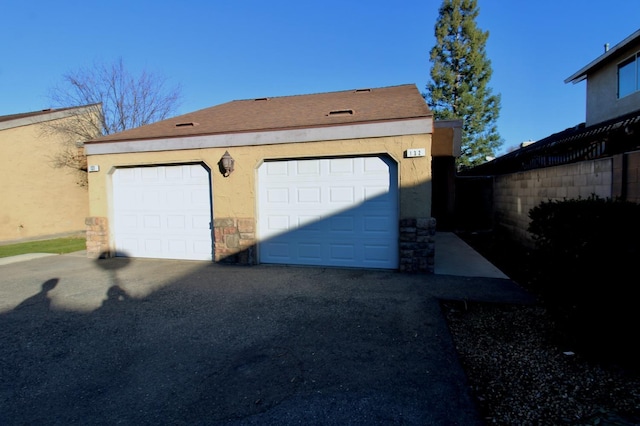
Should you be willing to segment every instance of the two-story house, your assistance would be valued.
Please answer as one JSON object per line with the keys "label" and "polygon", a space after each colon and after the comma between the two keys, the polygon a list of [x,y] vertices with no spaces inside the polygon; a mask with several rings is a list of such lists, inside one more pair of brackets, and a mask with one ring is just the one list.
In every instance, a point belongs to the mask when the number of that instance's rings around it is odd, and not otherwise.
{"label": "two-story house", "polygon": [[612,119],[616,119],[626,115],[640,110],[640,29],[612,48],[605,44],[605,50],[603,54],[567,78],[564,83],[578,83],[586,80],[586,117],[585,126],[588,127],[599,124]]}

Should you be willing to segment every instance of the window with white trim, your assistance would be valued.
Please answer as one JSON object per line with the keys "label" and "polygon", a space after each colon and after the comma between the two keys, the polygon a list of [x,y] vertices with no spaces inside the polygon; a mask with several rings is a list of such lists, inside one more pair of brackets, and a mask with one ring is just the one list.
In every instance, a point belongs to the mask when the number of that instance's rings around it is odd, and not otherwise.
{"label": "window with white trim", "polygon": [[640,74],[638,68],[639,67],[640,55],[637,53],[625,60],[618,65],[618,99],[640,90]]}

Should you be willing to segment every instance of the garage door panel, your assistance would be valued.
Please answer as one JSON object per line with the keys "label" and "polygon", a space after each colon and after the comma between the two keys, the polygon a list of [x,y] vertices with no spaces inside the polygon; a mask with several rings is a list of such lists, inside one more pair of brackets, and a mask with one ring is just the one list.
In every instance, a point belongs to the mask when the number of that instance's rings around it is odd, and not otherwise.
{"label": "garage door panel", "polygon": [[171,215],[167,217],[167,228],[170,229],[177,229],[181,230],[185,228],[185,217],[181,215],[177,216],[175,215]]}
{"label": "garage door panel", "polygon": [[117,255],[136,252],[139,251],[139,240],[132,238],[120,238],[120,242],[119,240]]}
{"label": "garage door panel", "polygon": [[297,217],[297,222],[298,228],[302,229],[303,228],[307,230],[316,231],[322,230],[321,227],[316,223],[321,220],[321,216],[315,215],[309,215],[299,214]]}
{"label": "garage door panel", "polygon": [[155,215],[147,215],[143,216],[143,228],[148,229],[156,229],[160,228],[160,226],[161,220],[159,216]]}
{"label": "garage door panel", "polygon": [[143,181],[148,181],[146,182],[153,181],[159,181],[159,169],[154,167],[152,167],[142,168],[140,174]]}
{"label": "garage door panel", "polygon": [[186,244],[184,240],[173,240],[169,239],[168,242],[169,247],[172,253],[181,253],[186,254],[187,250]]}
{"label": "garage door panel", "polygon": [[317,187],[313,187],[299,188],[297,191],[297,201],[300,203],[321,203],[321,195],[322,191],[321,188],[316,186]]}
{"label": "garage door panel", "polygon": [[289,188],[280,188],[274,187],[276,188],[269,188],[266,194],[267,196],[265,201],[269,203],[277,203],[284,204],[289,203]]}
{"label": "garage door panel", "polygon": [[363,200],[366,201],[381,203],[388,203],[390,200],[390,195],[387,187],[377,186],[376,187],[370,186],[369,187],[365,186],[363,189]]}
{"label": "garage door panel", "polygon": [[201,207],[205,206],[208,208],[210,204],[209,190],[202,189],[198,190],[194,190],[190,192],[190,205],[194,207]]}
{"label": "garage door panel", "polygon": [[342,214],[329,218],[330,222],[330,232],[349,233],[354,233],[355,229],[355,219],[353,215],[347,214]]}
{"label": "garage door panel", "polygon": [[352,205],[355,201],[354,187],[330,187],[329,190],[329,202],[334,203],[339,203]]}
{"label": "garage door panel", "polygon": [[356,250],[353,243],[351,244],[343,244],[333,243],[329,245],[330,249],[330,255],[332,260],[337,262],[352,261],[355,259],[355,252]]}
{"label": "garage door panel", "polygon": [[298,175],[303,176],[320,176],[321,171],[320,170],[320,164],[316,162],[305,161],[307,162],[299,162],[295,163],[296,171]]}
{"label": "garage door panel", "polygon": [[379,161],[378,157],[369,157],[365,158],[364,157],[363,166],[365,174],[370,173],[378,173],[388,171],[389,167],[387,163]]}
{"label": "garage door panel", "polygon": [[116,172],[118,173],[118,178],[122,183],[126,183],[135,181],[136,177],[136,172],[132,169],[120,169]]}
{"label": "garage door panel", "polygon": [[144,242],[145,251],[149,254],[154,255],[160,255],[162,252],[162,241],[159,239],[146,239]]}
{"label": "garage door panel", "polygon": [[389,234],[390,232],[388,224],[390,218],[387,216],[365,216],[363,222],[363,229],[367,234],[371,235],[372,233],[381,234]]}
{"label": "garage door panel", "polygon": [[[206,216],[202,215],[198,216],[194,215],[191,215],[192,223],[192,228],[196,230],[206,231],[210,231],[211,227],[210,225],[211,221],[210,216]],[[211,232],[203,232],[202,235],[209,235]]]}
{"label": "garage door panel", "polygon": [[335,159],[329,160],[329,171],[330,175],[338,175],[342,176],[346,174],[351,175],[354,173],[355,168],[354,159],[350,158],[344,159]]}
{"label": "garage door panel", "polygon": [[297,248],[298,256],[303,259],[316,261],[320,261],[322,257],[322,245],[315,243],[298,243]]}
{"label": "garage door panel", "polygon": [[282,242],[272,241],[268,243],[263,247],[264,254],[270,258],[275,259],[288,259],[290,256],[290,244],[287,242]]}
{"label": "garage door panel", "polygon": [[210,225],[211,221],[211,213],[210,178],[207,170],[199,165],[186,165],[182,166],[166,166],[117,169],[113,176],[114,222],[115,243],[117,255],[177,259],[212,260],[213,249]]}
{"label": "garage door panel", "polygon": [[185,199],[185,195],[183,192],[179,191],[172,191],[166,194],[167,200],[168,205],[179,206],[184,205]]}
{"label": "garage door panel", "polygon": [[365,244],[363,248],[364,252],[364,258],[366,262],[378,263],[386,261],[387,254],[391,248],[389,245],[369,244]]}
{"label": "garage door panel", "polygon": [[[389,160],[376,157],[367,158],[295,160],[264,163],[258,173],[259,199],[259,254],[261,262],[315,265],[369,267],[396,269],[398,264],[397,197],[397,178],[395,164]],[[303,172],[309,176],[318,173],[313,179],[306,180]]]}

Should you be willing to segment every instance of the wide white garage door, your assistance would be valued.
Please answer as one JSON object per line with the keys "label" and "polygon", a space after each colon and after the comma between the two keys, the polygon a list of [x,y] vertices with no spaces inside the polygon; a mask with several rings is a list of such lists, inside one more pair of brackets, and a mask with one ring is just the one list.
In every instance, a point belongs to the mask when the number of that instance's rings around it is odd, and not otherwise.
{"label": "wide white garage door", "polygon": [[201,165],[139,167],[117,169],[113,176],[114,228],[116,256],[174,259],[212,260],[213,245],[210,226],[212,210],[209,172]]}
{"label": "wide white garage door", "polygon": [[259,169],[259,258],[262,263],[339,266],[394,269],[398,267],[398,230],[397,173],[396,163],[385,157],[359,157],[350,158],[316,159],[264,162]]}

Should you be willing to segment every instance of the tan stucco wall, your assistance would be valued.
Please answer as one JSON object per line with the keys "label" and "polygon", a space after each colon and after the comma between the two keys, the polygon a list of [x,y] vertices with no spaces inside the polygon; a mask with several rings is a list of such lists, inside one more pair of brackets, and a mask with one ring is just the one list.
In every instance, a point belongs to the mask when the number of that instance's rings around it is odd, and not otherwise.
{"label": "tan stucco wall", "polygon": [[433,157],[459,157],[461,148],[462,126],[462,120],[443,120],[434,122],[432,148],[431,153]]}
{"label": "tan stucco wall", "polygon": [[[398,163],[398,183],[400,190],[400,219],[404,218],[431,217],[431,134],[418,135],[345,140],[234,147],[136,153],[93,155],[89,157],[88,164],[99,166],[100,170],[89,174],[90,200],[90,216],[112,218],[111,191],[111,180],[114,170],[118,167],[202,162],[211,169],[213,196],[213,218],[235,217],[242,218],[256,218],[257,169],[264,160],[338,156],[352,156],[376,154],[387,154]],[[220,174],[217,163],[227,150],[235,161],[235,170],[230,176],[225,178]],[[423,157],[411,158],[404,158],[405,151],[410,148],[425,148],[427,155]]]}
{"label": "tan stucco wall", "polygon": [[0,233],[0,242],[17,241],[77,232],[85,232],[85,219],[89,210],[87,189],[77,185],[77,175],[67,170],[53,167],[51,159],[60,148],[60,138],[43,132],[43,124],[28,125],[0,130],[0,149],[2,153],[0,160]]}
{"label": "tan stucco wall", "polygon": [[640,46],[634,45],[625,49],[618,54],[615,59],[598,69],[592,71],[588,76],[586,94],[586,125],[589,126],[635,111],[640,107],[640,92],[635,92],[618,99],[618,64],[640,50]]}

